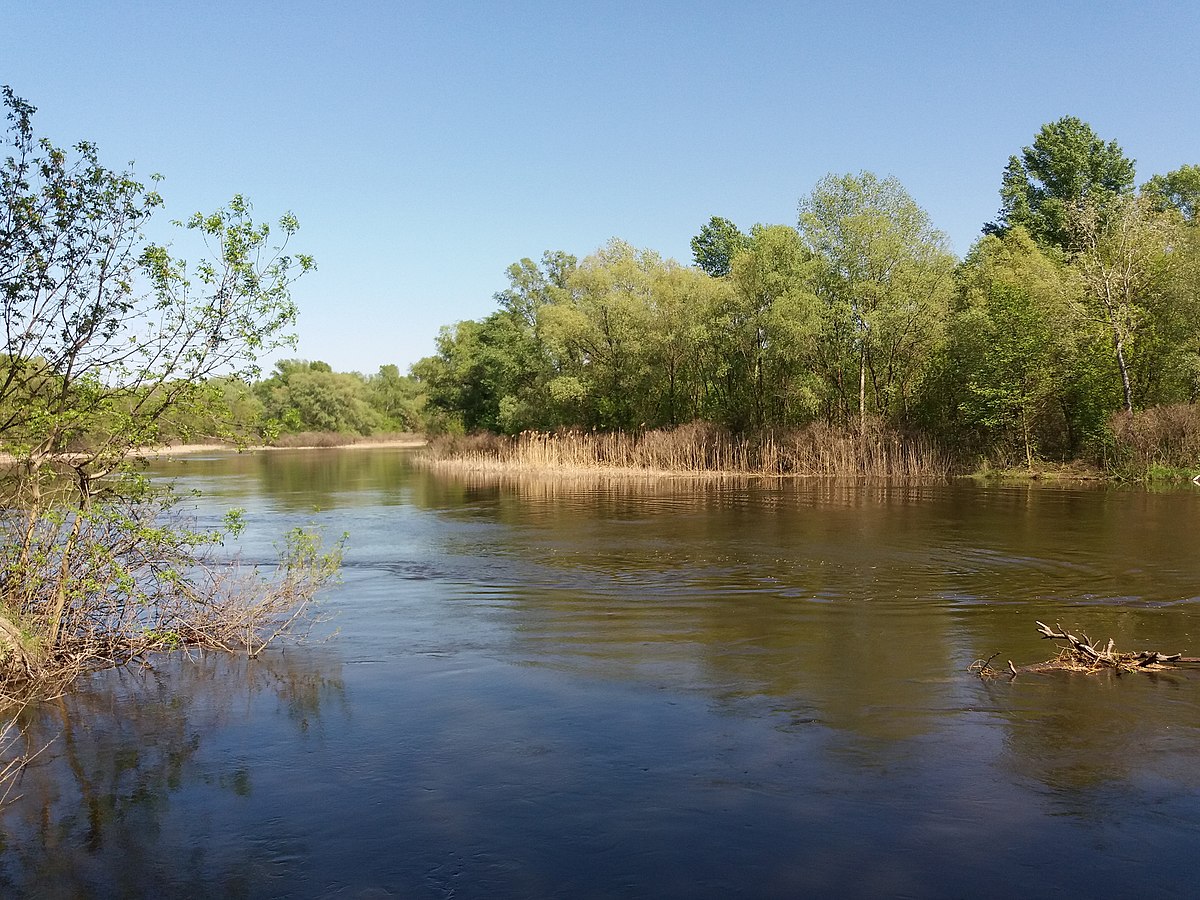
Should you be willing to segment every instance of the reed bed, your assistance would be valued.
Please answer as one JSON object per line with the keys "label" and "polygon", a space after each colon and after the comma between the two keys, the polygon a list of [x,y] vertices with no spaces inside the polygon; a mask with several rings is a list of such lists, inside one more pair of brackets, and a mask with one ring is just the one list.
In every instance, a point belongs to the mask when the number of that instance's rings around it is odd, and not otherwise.
{"label": "reed bed", "polygon": [[430,443],[424,458],[432,466],[471,471],[621,471],[681,474],[733,474],[744,475],[915,479],[946,478],[953,472],[951,457],[925,437],[905,435],[878,422],[870,422],[863,431],[815,423],[801,429],[740,436],[713,424],[697,422],[675,428],[633,432],[527,432],[511,437],[486,434],[439,437]]}

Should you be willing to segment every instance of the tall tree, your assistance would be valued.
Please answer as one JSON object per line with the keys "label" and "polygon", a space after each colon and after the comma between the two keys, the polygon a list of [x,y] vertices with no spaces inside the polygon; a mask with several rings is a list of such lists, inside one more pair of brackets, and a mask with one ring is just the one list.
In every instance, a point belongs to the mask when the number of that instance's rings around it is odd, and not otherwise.
{"label": "tall tree", "polygon": [[508,288],[495,294],[494,298],[501,307],[520,317],[531,330],[536,328],[538,310],[553,300],[555,291],[563,290],[570,275],[578,265],[576,257],[561,251],[545,251],[540,265],[526,257],[508,267],[506,273],[509,283]]}
{"label": "tall tree", "polygon": [[664,264],[656,252],[639,250],[624,241],[616,239],[582,261],[569,278],[566,300],[543,309],[543,334],[558,372],[575,376],[587,399],[586,426],[613,428],[633,428],[653,419],[658,404],[656,391],[657,367],[648,355],[653,315],[653,283]]}
{"label": "tall tree", "polygon": [[694,262],[703,271],[713,277],[725,277],[731,272],[733,261],[738,254],[746,250],[750,244],[750,238],[738,229],[736,225],[729,220],[721,217],[713,216],[691,240]]}
{"label": "tall tree", "polygon": [[713,336],[727,343],[731,382],[728,394],[730,403],[723,420],[736,430],[797,423],[808,418],[819,403],[813,380],[810,352],[820,329],[819,302],[814,292],[819,274],[819,265],[794,228],[786,226],[754,226],[747,248],[735,258],[730,279],[732,286],[724,325]]}
{"label": "tall tree", "polygon": [[942,386],[955,407],[946,418],[957,420],[962,432],[954,437],[985,452],[996,451],[1007,457],[1019,452],[1029,466],[1046,452],[1060,455],[1079,450],[1076,442],[1082,434],[1095,431],[1108,415],[1110,396],[1096,397],[1103,383],[1104,332],[1088,321],[1077,276],[1061,259],[1037,246],[1022,226],[1015,226],[1002,236],[988,235],[979,240],[959,269],[960,296],[951,325],[952,384]]}
{"label": "tall tree", "polygon": [[1017,225],[1023,226],[1039,244],[1070,250],[1077,248],[1080,239],[1072,229],[1074,212],[1085,205],[1102,213],[1115,199],[1133,192],[1135,170],[1133,161],[1128,159],[1115,141],[1103,142],[1088,124],[1075,117],[1067,116],[1041,127],[1032,144],[1010,158],[1004,174],[1001,189],[1002,204],[998,223],[985,226],[985,232],[1000,232]]}
{"label": "tall tree", "polygon": [[924,370],[942,338],[951,295],[954,260],[948,251],[945,236],[932,227],[928,216],[895,178],[881,180],[870,172],[853,175],[826,175],[800,204],[799,227],[803,239],[820,264],[817,292],[823,302],[823,374],[837,398],[842,421],[855,412],[862,428],[871,412],[904,418]]}

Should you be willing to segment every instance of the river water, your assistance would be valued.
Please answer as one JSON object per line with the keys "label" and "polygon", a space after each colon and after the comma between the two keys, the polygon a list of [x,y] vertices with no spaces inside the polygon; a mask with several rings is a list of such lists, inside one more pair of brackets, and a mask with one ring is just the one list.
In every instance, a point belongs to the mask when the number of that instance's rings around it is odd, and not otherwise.
{"label": "river water", "polygon": [[1055,653],[1034,629],[1038,618],[1115,639],[1118,648],[1200,652],[1200,491],[948,484],[576,479],[482,480],[416,470],[407,451],[383,449],[195,457],[155,467],[203,496],[192,505],[203,522],[235,506],[248,510],[242,557],[266,563],[285,529],[310,522],[350,537],[342,584],[326,593],[313,641],[252,660],[215,654],[160,658],[151,668],[98,673],[65,698],[25,711],[23,741],[47,748],[31,764],[0,819],[0,894],[35,897],[702,897],[811,895],[945,897],[1123,895],[1148,889],[1190,894],[1200,870],[1200,674],[1110,677],[1059,674],[982,682],[966,670],[979,657],[1029,664]]}

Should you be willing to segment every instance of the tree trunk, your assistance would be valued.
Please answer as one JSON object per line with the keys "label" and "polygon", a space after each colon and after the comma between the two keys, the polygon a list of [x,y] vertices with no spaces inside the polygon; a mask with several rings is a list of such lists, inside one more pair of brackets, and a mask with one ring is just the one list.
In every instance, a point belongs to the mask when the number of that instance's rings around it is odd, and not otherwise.
{"label": "tree trunk", "polygon": [[1116,352],[1117,360],[1122,382],[1125,408],[1127,413],[1132,414],[1133,410],[1131,388],[1127,365],[1124,354],[1124,347],[1123,342],[1118,335],[1115,340],[1116,346]]}
{"label": "tree trunk", "polygon": [[859,417],[860,435],[865,437],[866,429],[866,350],[865,343],[860,352],[859,402]]}

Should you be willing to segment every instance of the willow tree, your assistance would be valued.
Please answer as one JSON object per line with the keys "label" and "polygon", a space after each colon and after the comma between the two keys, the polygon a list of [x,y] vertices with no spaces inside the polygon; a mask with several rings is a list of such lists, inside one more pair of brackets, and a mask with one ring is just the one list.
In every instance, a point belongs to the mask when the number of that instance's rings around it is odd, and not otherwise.
{"label": "willow tree", "polygon": [[208,257],[191,266],[166,247],[146,241],[143,230],[162,200],[129,172],[107,169],[88,141],[65,150],[33,133],[34,108],[4,88],[10,154],[0,168],[0,301],[6,345],[0,369],[0,451],[13,461],[1,474],[7,511],[0,519],[0,656],[9,673],[33,675],[73,660],[82,666],[125,657],[150,647],[192,642],[255,648],[272,635],[285,605],[304,602],[329,575],[335,559],[318,553],[311,536],[294,535],[275,589],[251,584],[248,594],[235,590],[227,573],[203,565],[205,553],[222,535],[193,531],[160,518],[173,501],[169,493],[151,491],[129,468],[137,452],[160,441],[165,422],[211,417],[223,395],[220,380],[255,376],[259,354],[289,344],[296,311],[289,292],[294,279],[313,268],[312,258],[284,250],[299,225],[291,214],[281,217],[277,232],[253,219],[250,204],[240,196],[212,214],[195,214],[182,226],[208,246]]}
{"label": "willow tree", "polygon": [[821,360],[822,371],[844,421],[856,414],[863,430],[870,414],[904,419],[926,368],[943,337],[951,293],[954,262],[943,234],[932,227],[929,217],[895,178],[880,179],[868,171],[855,175],[827,175],[799,205],[799,231],[805,243],[818,262],[816,292],[822,302],[822,337],[829,351]]}
{"label": "willow tree", "polygon": [[558,301],[541,309],[539,324],[560,385],[572,384],[583,421],[572,423],[592,427],[629,429],[654,420],[660,405],[660,380],[653,336],[656,314],[654,299],[655,280],[671,265],[653,251],[641,250],[615,238],[604,247],[582,260],[568,277],[567,288]]}

